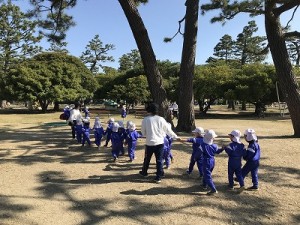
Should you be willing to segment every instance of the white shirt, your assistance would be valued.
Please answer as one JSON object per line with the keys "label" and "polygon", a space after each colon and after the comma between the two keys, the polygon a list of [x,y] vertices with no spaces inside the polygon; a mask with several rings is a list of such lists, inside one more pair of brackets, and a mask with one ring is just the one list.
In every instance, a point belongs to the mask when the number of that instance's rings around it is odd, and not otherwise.
{"label": "white shirt", "polygon": [[164,143],[164,138],[167,133],[170,137],[175,139],[178,138],[177,136],[172,130],[164,118],[157,115],[152,115],[145,117],[142,122],[142,126],[141,129],[142,135],[146,137],[146,145],[150,146],[154,146],[159,145]]}
{"label": "white shirt", "polygon": [[68,120],[69,121],[73,121],[79,119],[81,119],[82,115],[81,117],[81,113],[79,109],[72,109],[70,112],[70,116]]}

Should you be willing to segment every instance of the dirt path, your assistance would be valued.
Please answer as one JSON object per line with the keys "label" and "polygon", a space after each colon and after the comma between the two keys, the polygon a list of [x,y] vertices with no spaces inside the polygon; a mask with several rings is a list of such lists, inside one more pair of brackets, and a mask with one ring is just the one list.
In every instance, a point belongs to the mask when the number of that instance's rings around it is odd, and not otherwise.
{"label": "dirt path", "polygon": [[[160,185],[153,182],[155,169],[153,163],[149,170],[150,176],[144,179],[137,174],[142,166],[144,142],[141,138],[138,145],[136,162],[129,163],[127,157],[123,157],[116,163],[112,163],[110,155],[110,149],[102,147],[99,152],[95,147],[90,149],[79,147],[70,137],[69,127],[57,120],[59,113],[43,115],[0,115],[0,224],[26,225],[31,224],[43,225],[108,224],[270,224],[300,224],[300,139],[291,138],[292,130],[290,119],[268,118],[257,120],[247,118],[231,119],[215,119],[197,120],[196,124],[205,128],[214,129],[219,136],[217,143],[228,142],[227,133],[234,129],[244,130],[250,126],[257,131],[262,151],[261,166],[259,172],[260,190],[256,192],[245,191],[239,194],[227,190],[227,155],[223,153],[216,157],[216,166],[213,172],[213,178],[219,192],[217,196],[207,196],[204,192],[200,192],[200,181],[195,170],[191,178],[183,176],[188,165],[191,152],[191,145],[175,142],[172,149],[175,160],[170,170],[166,170],[166,176]],[[251,186],[251,178],[247,177],[246,186]],[[139,125],[141,120],[129,117]],[[189,137],[186,133],[183,137]]]}

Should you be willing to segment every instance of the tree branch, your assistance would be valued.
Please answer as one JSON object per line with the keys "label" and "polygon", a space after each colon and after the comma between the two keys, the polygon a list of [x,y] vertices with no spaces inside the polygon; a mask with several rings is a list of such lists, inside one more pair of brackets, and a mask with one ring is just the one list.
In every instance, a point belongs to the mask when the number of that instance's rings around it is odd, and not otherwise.
{"label": "tree branch", "polygon": [[273,10],[275,16],[278,17],[283,13],[286,11],[290,10],[291,9],[300,5],[300,0],[290,0],[290,1],[283,4],[279,7]]}
{"label": "tree branch", "polygon": [[284,34],[284,37],[287,38],[292,37],[296,37],[300,38],[300,32],[296,31],[292,31],[294,32],[288,32]]}
{"label": "tree branch", "polygon": [[288,22],[286,26],[287,29],[289,27],[289,23],[293,20],[295,14],[299,6],[300,5],[297,5],[293,12],[292,16]]}
{"label": "tree branch", "polygon": [[165,39],[164,37],[164,42],[170,42],[179,34],[183,35],[182,31],[181,30],[181,23],[185,20],[185,16],[180,20],[178,21],[178,25],[179,24],[177,32],[170,38],[166,37]]}

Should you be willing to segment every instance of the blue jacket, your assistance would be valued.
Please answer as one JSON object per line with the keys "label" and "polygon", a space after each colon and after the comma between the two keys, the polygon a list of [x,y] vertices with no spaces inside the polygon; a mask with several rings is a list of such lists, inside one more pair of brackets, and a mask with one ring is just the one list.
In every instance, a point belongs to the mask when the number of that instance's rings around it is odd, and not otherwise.
{"label": "blue jacket", "polygon": [[112,131],[112,129],[113,123],[111,123],[113,122],[109,123],[105,132],[105,136],[107,134],[108,137],[111,137]]}
{"label": "blue jacket", "polygon": [[251,141],[248,146],[246,150],[246,153],[244,157],[243,158],[247,161],[256,161],[260,159],[260,147],[258,143],[259,142]]}
{"label": "blue jacket", "polygon": [[200,144],[200,149],[202,150],[203,154],[203,158],[206,159],[214,159],[214,155],[219,153],[222,152],[222,149],[219,150],[217,144],[214,144],[210,145],[203,142],[203,143]]}
{"label": "blue jacket", "polygon": [[200,146],[203,142],[203,137],[197,137],[195,138],[191,138],[187,139],[187,142],[192,143],[192,150],[193,148],[192,154],[193,154],[200,151],[202,152],[200,148]]}
{"label": "blue jacket", "polygon": [[111,136],[112,148],[113,151],[120,150],[120,148],[124,147],[123,146],[123,138],[120,134],[119,132],[112,132]]}
{"label": "blue jacket", "polygon": [[135,130],[132,131],[128,129],[126,133],[127,134],[126,137],[126,143],[130,144],[131,143],[136,142],[138,138],[143,137]]}
{"label": "blue jacket", "polygon": [[229,157],[229,161],[228,162],[229,165],[241,165],[241,161],[244,156],[245,156],[246,152],[245,147],[243,143],[231,142],[227,147],[226,145],[225,150]]}

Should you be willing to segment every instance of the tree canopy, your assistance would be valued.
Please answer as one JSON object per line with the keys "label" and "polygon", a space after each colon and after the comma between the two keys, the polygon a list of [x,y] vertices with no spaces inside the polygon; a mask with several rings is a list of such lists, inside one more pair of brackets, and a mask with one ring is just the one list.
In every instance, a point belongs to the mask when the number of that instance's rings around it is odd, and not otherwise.
{"label": "tree canopy", "polygon": [[1,27],[0,32],[0,97],[8,99],[10,97],[7,91],[7,79],[9,79],[8,74],[11,69],[23,60],[35,54],[42,49],[36,44],[41,40],[41,36],[35,34],[35,30],[38,22],[29,20],[26,14],[22,12],[18,6],[13,5],[10,0],[5,4],[0,5],[0,23]]}
{"label": "tree canopy", "polygon": [[43,111],[46,110],[50,102],[59,101],[84,100],[88,98],[92,98],[97,86],[97,82],[92,74],[79,59],[73,56],[70,56],[64,53],[54,52],[48,52],[39,54],[30,59],[26,60],[13,70],[11,71],[9,83],[10,83],[9,88],[14,97],[20,100],[27,100],[38,101]]}

